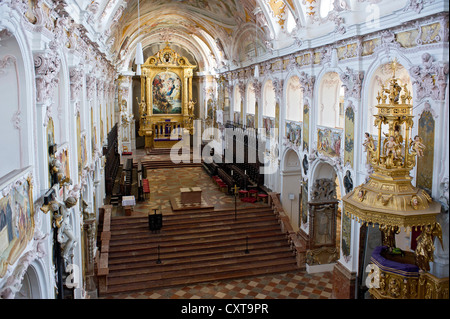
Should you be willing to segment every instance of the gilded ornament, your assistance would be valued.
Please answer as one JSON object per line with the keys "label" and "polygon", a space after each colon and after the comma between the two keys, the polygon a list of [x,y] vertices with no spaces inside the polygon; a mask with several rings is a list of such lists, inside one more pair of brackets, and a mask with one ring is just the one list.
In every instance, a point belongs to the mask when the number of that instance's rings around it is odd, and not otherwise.
{"label": "gilded ornament", "polygon": [[[442,243],[442,229],[435,219],[441,209],[440,204],[432,199],[425,190],[413,186],[410,171],[416,166],[416,158],[423,156],[426,146],[421,137],[417,135],[412,140],[413,115],[412,96],[406,85],[400,86],[394,72],[400,66],[395,59],[390,66],[393,73],[388,85],[381,85],[381,89],[376,98],[378,103],[375,107],[379,110],[374,116],[374,123],[378,131],[376,142],[369,133],[365,133],[364,150],[367,154],[367,162],[371,167],[371,174],[368,181],[346,194],[343,198],[344,211],[354,219],[364,224],[378,224],[382,235],[383,246],[389,247],[387,254],[393,258],[404,261],[408,264],[414,263],[418,274],[408,274],[404,276],[396,269],[381,271],[380,288],[370,288],[371,294],[376,298],[424,298],[427,292],[429,297],[433,298],[442,295],[448,285],[448,281],[434,285],[435,279],[422,278],[429,270],[435,248],[433,242],[436,235]],[[414,254],[399,250],[395,244],[395,236],[402,229],[422,229],[422,233],[417,239],[417,247]],[[383,138],[383,126],[387,125],[388,129]],[[430,289],[425,290],[429,281],[434,283],[429,285]],[[425,271],[419,273],[419,269]],[[433,288],[433,292],[427,291]]]}
{"label": "gilded ornament", "polygon": [[440,224],[436,222],[434,225],[426,225],[423,229],[421,234],[417,238],[417,246],[415,251],[416,257],[416,263],[421,269],[425,271],[429,271],[430,267],[429,263],[434,260],[434,252],[435,248],[434,243],[434,237],[437,236],[443,248],[442,230]]}
{"label": "gilded ornament", "polygon": [[396,298],[400,296],[400,287],[399,280],[396,278],[392,278],[391,276],[391,279],[389,281],[388,289],[390,296]]}
{"label": "gilded ornament", "polygon": [[422,157],[424,155],[423,152],[426,147],[425,146],[423,143],[423,142],[422,138],[417,135],[414,138],[414,140],[411,140],[410,143],[411,147],[417,155],[418,156]]}
{"label": "gilded ornament", "polygon": [[366,192],[366,190],[360,189],[358,193],[358,198],[361,203],[364,200]]}
{"label": "gilded ornament", "polygon": [[418,197],[414,195],[414,196],[411,197],[411,206],[416,210],[417,210],[419,206],[419,202]]}

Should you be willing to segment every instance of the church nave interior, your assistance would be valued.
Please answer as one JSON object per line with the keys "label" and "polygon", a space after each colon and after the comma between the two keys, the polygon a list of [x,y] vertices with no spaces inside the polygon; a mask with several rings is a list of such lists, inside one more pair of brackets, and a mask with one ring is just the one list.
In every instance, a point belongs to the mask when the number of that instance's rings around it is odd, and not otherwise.
{"label": "church nave interior", "polygon": [[0,2],[0,150],[0,299],[448,299],[449,267],[448,199],[449,161],[449,58],[448,54],[449,18],[447,1],[381,0],[4,0]]}

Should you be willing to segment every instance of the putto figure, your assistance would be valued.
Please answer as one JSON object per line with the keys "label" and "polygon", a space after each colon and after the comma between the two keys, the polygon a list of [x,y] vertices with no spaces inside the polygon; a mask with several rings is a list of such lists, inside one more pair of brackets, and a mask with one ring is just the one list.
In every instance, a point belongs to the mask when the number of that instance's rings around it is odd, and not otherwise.
{"label": "putto figure", "polygon": [[421,157],[424,155],[423,151],[424,151],[426,147],[423,143],[422,138],[417,135],[414,138],[414,140],[411,140],[411,149],[412,149],[416,152],[419,157]]}

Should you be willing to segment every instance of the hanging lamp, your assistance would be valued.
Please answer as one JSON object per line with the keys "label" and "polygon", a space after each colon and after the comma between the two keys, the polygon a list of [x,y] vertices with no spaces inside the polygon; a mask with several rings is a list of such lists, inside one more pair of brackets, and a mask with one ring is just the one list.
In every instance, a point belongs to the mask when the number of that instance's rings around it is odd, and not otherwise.
{"label": "hanging lamp", "polygon": [[[136,71],[136,75],[141,75],[141,65],[144,64],[143,52],[142,47],[142,43],[140,42],[138,42],[136,46],[136,51],[135,62],[137,66]],[[138,38],[140,35],[140,8],[139,3],[140,1],[138,0]]]}

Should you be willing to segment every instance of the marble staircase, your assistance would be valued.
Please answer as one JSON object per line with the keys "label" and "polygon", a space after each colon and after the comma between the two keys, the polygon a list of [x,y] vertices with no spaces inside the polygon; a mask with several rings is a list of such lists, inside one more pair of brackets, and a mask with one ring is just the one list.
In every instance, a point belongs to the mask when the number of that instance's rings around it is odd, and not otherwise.
{"label": "marble staircase", "polygon": [[163,215],[163,227],[159,233],[152,233],[148,228],[148,216],[119,216],[111,218],[108,265],[109,271],[107,283],[106,295],[116,294],[213,281],[292,271],[298,269],[294,254],[273,210],[268,207],[247,208],[238,210],[236,221],[234,209],[199,211],[180,211],[175,214]]}

